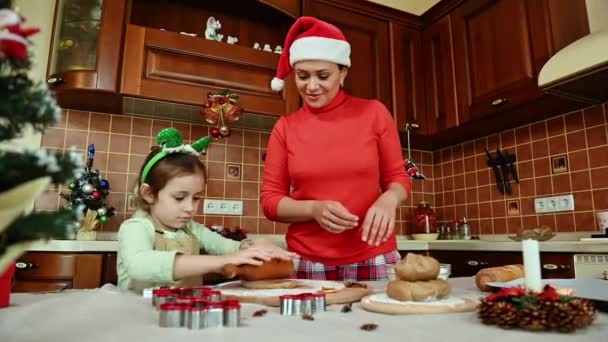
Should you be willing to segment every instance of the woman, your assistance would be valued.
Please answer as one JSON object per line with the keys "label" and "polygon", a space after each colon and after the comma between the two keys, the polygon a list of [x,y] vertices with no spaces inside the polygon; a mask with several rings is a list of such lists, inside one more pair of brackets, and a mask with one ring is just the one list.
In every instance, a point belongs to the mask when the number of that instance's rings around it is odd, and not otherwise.
{"label": "woman", "polygon": [[263,212],[271,220],[291,223],[286,236],[288,250],[299,254],[294,260],[296,277],[310,279],[347,280],[387,280],[387,266],[399,261],[394,228],[396,209],[407,198],[411,188],[410,180],[404,169],[401,148],[395,123],[387,109],[379,101],[362,99],[349,96],[341,89],[350,65],[350,46],[341,31],[335,26],[311,17],[301,17],[290,27],[279,63],[277,74],[271,85],[276,92],[282,89],[285,78],[293,67],[298,91],[305,105],[290,115],[281,117],[273,129],[268,145],[261,196]]}

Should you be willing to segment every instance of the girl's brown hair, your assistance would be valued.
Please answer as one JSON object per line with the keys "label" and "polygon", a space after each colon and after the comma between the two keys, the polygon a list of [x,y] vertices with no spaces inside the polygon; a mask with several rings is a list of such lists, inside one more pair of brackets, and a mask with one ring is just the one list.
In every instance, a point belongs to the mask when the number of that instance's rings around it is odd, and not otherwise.
{"label": "girl's brown hair", "polygon": [[[200,174],[206,181],[206,170],[204,164],[194,155],[183,153],[174,153],[165,157],[156,163],[149,172],[145,183],[150,186],[153,194],[156,197],[159,191],[163,189],[171,179],[183,175]],[[141,180],[141,175],[148,162],[158,153],[163,149],[159,146],[153,146],[141,167],[136,186],[134,190],[138,207],[149,212],[150,205],[143,198],[140,192]]]}

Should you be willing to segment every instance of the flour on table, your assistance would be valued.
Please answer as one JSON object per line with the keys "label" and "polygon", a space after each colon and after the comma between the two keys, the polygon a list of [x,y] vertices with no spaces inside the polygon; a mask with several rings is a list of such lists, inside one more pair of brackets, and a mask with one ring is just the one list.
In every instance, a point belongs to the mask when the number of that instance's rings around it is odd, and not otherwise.
{"label": "flour on table", "polygon": [[377,293],[379,294],[374,294],[367,297],[367,300],[371,302],[392,304],[405,305],[431,306],[456,306],[464,304],[465,302],[462,298],[456,297],[449,297],[441,300],[427,299],[427,301],[401,301],[390,298],[386,293]]}
{"label": "flour on table", "polygon": [[299,286],[297,288],[289,289],[248,289],[240,286],[240,281],[230,282],[217,285],[217,289],[223,293],[221,294],[250,297],[248,296],[265,297],[272,297],[284,295],[293,295],[303,293],[320,291],[324,288],[341,289],[345,287],[342,282],[315,280],[310,280],[298,279]]}

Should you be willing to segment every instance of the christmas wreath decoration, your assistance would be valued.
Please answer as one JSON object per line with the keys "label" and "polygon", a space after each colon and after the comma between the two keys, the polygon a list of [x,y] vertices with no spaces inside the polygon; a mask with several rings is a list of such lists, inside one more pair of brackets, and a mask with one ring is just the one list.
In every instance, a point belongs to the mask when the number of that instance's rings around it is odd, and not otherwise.
{"label": "christmas wreath decoration", "polygon": [[554,330],[566,333],[590,326],[596,317],[596,308],[590,300],[563,294],[551,285],[546,285],[541,293],[530,292],[521,287],[503,288],[498,292],[489,295],[481,301],[478,314],[483,324],[496,325],[504,329],[519,328],[531,331],[537,331]]}

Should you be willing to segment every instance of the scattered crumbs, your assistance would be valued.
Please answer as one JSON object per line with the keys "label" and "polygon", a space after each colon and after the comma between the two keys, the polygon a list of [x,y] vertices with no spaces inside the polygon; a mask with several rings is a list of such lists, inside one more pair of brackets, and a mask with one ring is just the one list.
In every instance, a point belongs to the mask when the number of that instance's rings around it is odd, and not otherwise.
{"label": "scattered crumbs", "polygon": [[264,316],[267,312],[267,310],[263,309],[264,310],[259,310],[254,312],[253,315],[253,317],[259,317]]}
{"label": "scattered crumbs", "polygon": [[378,326],[377,324],[369,323],[368,324],[364,324],[359,328],[362,330],[367,331],[371,331],[376,330]]}

